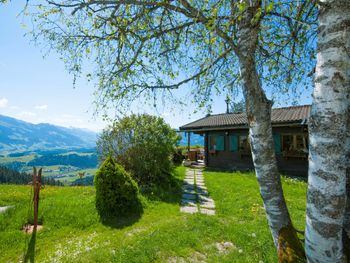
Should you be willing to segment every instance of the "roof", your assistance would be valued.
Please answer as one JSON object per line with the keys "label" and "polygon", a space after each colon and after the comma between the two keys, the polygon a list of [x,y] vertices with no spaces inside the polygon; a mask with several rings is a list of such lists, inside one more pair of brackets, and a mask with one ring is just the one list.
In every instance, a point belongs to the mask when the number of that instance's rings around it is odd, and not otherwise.
{"label": "roof", "polygon": [[[248,125],[247,117],[245,112],[241,112],[239,113],[230,113],[211,115],[205,117],[180,127],[180,130],[184,131],[199,130],[206,130],[216,128],[228,128],[243,127]],[[272,109],[271,119],[272,123],[276,125],[281,124],[289,124],[293,123],[302,124],[306,124],[310,115],[311,105],[304,105],[300,106],[295,106],[279,108]]]}

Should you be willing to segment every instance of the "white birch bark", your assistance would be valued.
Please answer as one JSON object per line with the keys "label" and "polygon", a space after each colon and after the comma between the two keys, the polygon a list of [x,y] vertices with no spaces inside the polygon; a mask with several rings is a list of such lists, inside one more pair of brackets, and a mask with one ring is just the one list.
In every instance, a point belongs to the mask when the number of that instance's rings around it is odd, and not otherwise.
{"label": "white birch bark", "polygon": [[[259,25],[252,25],[251,20],[260,1],[247,1],[248,4],[256,4],[251,9],[244,13],[239,28],[239,55],[241,75],[246,104],[246,108],[249,126],[249,133],[254,166],[266,212],[269,226],[271,230],[273,239],[279,253],[282,248],[279,247],[279,237],[280,233],[283,228],[293,232],[291,235],[295,243],[299,242],[292,224],[284,197],[275,154],[271,123],[271,109],[272,103],[266,97],[262,88],[256,66],[256,61],[255,52],[257,47],[259,30]],[[303,255],[303,251],[300,244],[300,254]]]}
{"label": "white birch bark", "polygon": [[346,154],[347,163],[346,172],[346,181],[347,179],[346,188],[346,204],[344,216],[343,229],[343,241],[344,253],[347,257],[347,262],[350,262],[350,104],[349,102],[348,109],[348,113],[347,132],[346,145],[347,149]]}
{"label": "white birch bark", "polygon": [[317,54],[317,60],[313,101],[309,129],[310,143],[308,193],[305,248],[308,262],[343,262],[343,254],[342,235],[346,197],[346,178],[347,122],[349,111],[350,65],[350,0],[323,0],[320,1]]}

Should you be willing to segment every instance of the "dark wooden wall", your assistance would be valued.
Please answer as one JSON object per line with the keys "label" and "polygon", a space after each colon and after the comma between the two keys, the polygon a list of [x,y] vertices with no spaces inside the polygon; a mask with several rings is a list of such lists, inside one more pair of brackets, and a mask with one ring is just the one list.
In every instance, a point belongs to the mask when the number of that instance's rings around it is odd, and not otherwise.
{"label": "dark wooden wall", "polygon": [[[236,129],[238,130],[216,131],[210,131],[205,133],[205,149],[206,163],[207,167],[212,168],[226,169],[233,170],[254,170],[254,167],[251,156],[243,155],[243,156],[238,152],[231,152],[229,146],[229,134],[242,135],[248,135],[248,129]],[[298,176],[302,176],[306,177],[308,169],[308,161],[304,159],[292,158],[287,159],[283,157],[282,153],[276,155],[278,167],[281,173],[291,175]],[[208,135],[214,133],[219,133],[224,135],[225,141],[225,147],[224,151],[217,151],[214,153],[210,153],[208,150]],[[285,134],[289,134],[302,133],[303,129],[300,125],[300,127],[273,127],[273,133]]]}

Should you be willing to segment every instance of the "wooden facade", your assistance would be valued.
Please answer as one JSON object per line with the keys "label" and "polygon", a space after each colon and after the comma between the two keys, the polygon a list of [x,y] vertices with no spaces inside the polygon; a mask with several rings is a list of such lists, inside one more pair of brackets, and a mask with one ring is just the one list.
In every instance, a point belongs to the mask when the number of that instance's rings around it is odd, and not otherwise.
{"label": "wooden facade", "polygon": [[[231,113],[211,116],[207,117],[181,127],[180,130],[193,132],[204,135],[205,149],[205,167],[229,170],[242,170],[240,171],[254,170],[248,137],[248,128],[246,124],[241,122],[241,115]],[[308,170],[308,137],[307,120],[309,113],[309,106],[300,106],[296,107],[278,109],[274,112],[277,119],[282,121],[272,122],[273,137],[278,167],[281,174],[306,177]],[[298,120],[290,120],[292,117]],[[232,126],[227,122],[233,122]]]}
{"label": "wooden facade", "polygon": [[[250,150],[245,148],[241,149],[239,144],[241,135],[244,139],[248,137],[248,129],[232,129],[228,130],[213,130],[204,132],[205,152],[205,163],[208,168],[212,168],[243,171],[254,170],[254,167]],[[273,130],[277,163],[281,174],[285,174],[297,176],[307,176],[308,164],[307,157],[307,152],[297,152],[288,150],[283,147],[283,139],[287,136],[291,136],[294,138],[298,136],[305,138],[305,147],[308,148],[308,136],[306,127],[274,127]],[[224,145],[223,149],[217,150],[211,150],[209,146],[209,138],[216,135],[223,136],[224,140]],[[232,150],[232,144],[230,145],[231,136],[237,136],[238,147]]]}

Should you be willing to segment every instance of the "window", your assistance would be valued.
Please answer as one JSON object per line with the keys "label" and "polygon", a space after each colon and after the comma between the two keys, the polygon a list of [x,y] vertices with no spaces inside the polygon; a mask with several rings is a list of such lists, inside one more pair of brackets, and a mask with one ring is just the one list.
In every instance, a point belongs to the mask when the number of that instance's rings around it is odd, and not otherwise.
{"label": "window", "polygon": [[249,141],[248,136],[244,135],[240,136],[239,137],[239,151],[242,152],[249,152],[250,150],[250,145]]}
{"label": "window", "polygon": [[216,136],[214,135],[209,135],[209,150],[216,150]]}
{"label": "window", "polygon": [[305,135],[301,134],[284,134],[286,135],[282,135],[282,151],[286,152],[297,151],[303,152],[307,152],[308,147],[308,143],[307,138]]}
{"label": "window", "polygon": [[223,151],[224,149],[224,137],[223,135],[215,134],[211,134],[213,135],[209,135],[209,151]]}
{"label": "window", "polygon": [[285,151],[289,151],[293,150],[293,135],[283,135],[282,138],[283,143],[282,144],[282,150]]}

